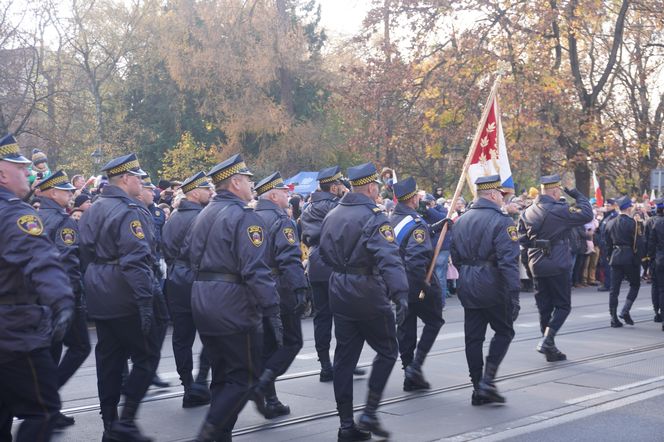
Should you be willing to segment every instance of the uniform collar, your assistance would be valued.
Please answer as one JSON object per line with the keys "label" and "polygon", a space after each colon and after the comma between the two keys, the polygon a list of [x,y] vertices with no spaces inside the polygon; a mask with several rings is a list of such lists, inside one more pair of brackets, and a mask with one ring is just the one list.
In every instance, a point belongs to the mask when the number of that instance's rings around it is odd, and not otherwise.
{"label": "uniform collar", "polygon": [[0,199],[8,200],[19,199],[17,195],[14,193],[3,187],[0,187]]}
{"label": "uniform collar", "polygon": [[471,209],[492,209],[502,213],[500,206],[499,206],[495,203],[485,198],[480,197],[472,204]]}
{"label": "uniform collar", "polygon": [[51,209],[66,214],[66,210],[58,204],[53,200],[49,198],[45,197],[42,197],[41,200],[40,210],[43,209]]}
{"label": "uniform collar", "polygon": [[259,199],[256,206],[255,210],[259,211],[264,210],[273,210],[281,213],[285,213],[284,210],[271,201],[266,199]]}
{"label": "uniform collar", "polygon": [[354,192],[349,192],[340,199],[339,204],[344,205],[368,205],[376,207],[376,203],[367,196],[363,194]]}
{"label": "uniform collar", "polygon": [[119,187],[114,185],[107,185],[103,188],[101,196],[107,198],[121,198],[129,200],[133,204],[138,204],[142,206],[142,204],[133,199],[123,190]]}
{"label": "uniform collar", "polygon": [[333,200],[337,199],[337,197],[329,192],[323,191],[317,191],[312,194],[311,197],[312,202],[316,202],[326,200]]}
{"label": "uniform collar", "polygon": [[246,206],[247,202],[243,201],[243,200],[233,193],[227,190],[220,190],[215,196],[213,200],[216,201],[236,202],[241,205]]}
{"label": "uniform collar", "polygon": [[545,195],[543,194],[538,196],[536,202],[545,202],[549,203],[550,202],[556,203],[559,201],[557,201],[552,197],[549,195]]}
{"label": "uniform collar", "polygon": [[419,213],[415,210],[407,206],[406,204],[400,202],[395,206],[394,213],[394,214],[403,215],[410,215],[414,218],[416,218],[420,217]]}
{"label": "uniform collar", "polygon": [[182,211],[191,210],[199,210],[199,211],[203,209],[203,206],[197,203],[184,199],[180,201],[180,205],[178,206],[178,210]]}

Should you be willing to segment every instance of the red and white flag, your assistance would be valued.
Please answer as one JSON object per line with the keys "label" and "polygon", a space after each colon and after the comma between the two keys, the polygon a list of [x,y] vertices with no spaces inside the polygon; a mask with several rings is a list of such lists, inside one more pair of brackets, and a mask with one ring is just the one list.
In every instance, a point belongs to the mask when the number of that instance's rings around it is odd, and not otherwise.
{"label": "red and white flag", "polygon": [[593,177],[592,175],[593,180],[594,192],[597,207],[602,207],[604,206],[604,202],[602,192],[595,171],[593,171]]}
{"label": "red and white flag", "polygon": [[501,117],[497,98],[497,94],[494,93],[488,104],[491,108],[485,113],[486,117],[479,124],[478,131],[482,130],[478,139],[474,151],[471,145],[471,152],[474,152],[468,170],[468,178],[471,189],[475,189],[474,183],[477,178],[483,176],[496,175],[500,175],[502,187],[514,189],[514,185],[511,170],[507,153],[506,143],[501,121]]}

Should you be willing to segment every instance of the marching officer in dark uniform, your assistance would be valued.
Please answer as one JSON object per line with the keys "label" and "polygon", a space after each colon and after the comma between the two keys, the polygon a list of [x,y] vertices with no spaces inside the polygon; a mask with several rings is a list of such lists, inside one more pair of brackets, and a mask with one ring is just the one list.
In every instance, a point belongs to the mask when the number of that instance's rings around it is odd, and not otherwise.
{"label": "marching officer in dark uniform", "polygon": [[10,134],[0,138],[0,239],[0,440],[11,441],[13,416],[24,419],[14,439],[19,442],[48,442],[61,407],[58,391],[57,367],[49,350],[52,342],[62,341],[72,317],[74,308],[74,297],[68,276],[60,264],[59,253],[44,231],[43,222],[31,206],[21,200],[31,192],[28,182],[30,160],[21,155],[15,138]]}
{"label": "marching officer in dark uniform", "polygon": [[[394,231],[387,218],[374,202],[380,191],[380,183],[375,166],[371,162],[347,169],[352,191],[341,199],[338,206],[330,211],[323,221],[320,236],[320,251],[322,259],[333,271],[329,281],[330,307],[334,317],[337,345],[334,358],[334,391],[341,424],[338,434],[339,441],[368,440],[372,433],[386,438],[389,434],[381,425],[377,416],[377,411],[384,388],[398,355],[394,316],[391,311],[390,298],[397,306],[397,323],[403,324],[408,308],[408,282],[395,240]],[[369,391],[366,405],[356,427],[353,421],[353,371],[358,361],[365,341],[377,352],[369,380]]]}
{"label": "marching officer in dark uniform", "polygon": [[611,267],[608,262],[611,253],[606,246],[606,227],[609,221],[618,216],[614,199],[610,198],[607,199],[605,204],[606,210],[600,222],[597,230],[598,234],[600,253],[598,264],[599,267],[603,270],[604,278],[603,284],[598,287],[597,291],[610,291]]}
{"label": "marching officer in dark uniform", "polygon": [[252,200],[252,175],[239,153],[216,166],[209,172],[217,194],[196,218],[192,227],[189,258],[195,277],[192,289],[192,315],[212,365],[211,406],[198,436],[198,441],[229,441],[238,415],[252,394],[261,370],[262,336],[262,317],[268,317],[267,325],[279,343],[283,331],[279,313],[279,297],[267,261],[265,230],[262,219],[246,204]]}
{"label": "marching officer in dark uniform", "polygon": [[529,267],[535,279],[535,296],[540,318],[540,326],[544,336],[536,350],[545,355],[548,362],[566,360],[566,355],[559,351],[553,339],[564,323],[571,310],[571,285],[568,277],[572,264],[568,237],[572,228],[589,223],[593,218],[592,208],[587,198],[576,189],[565,189],[565,193],[576,200],[576,207],[570,207],[567,203],[559,201],[562,195],[560,175],[555,175],[541,177],[541,193],[531,206],[523,213],[519,221],[519,229],[520,241],[528,250]]}
{"label": "marching officer in dark uniform", "polygon": [[[650,218],[655,220],[652,225],[649,233],[647,245],[648,255],[650,257],[653,280],[652,282],[653,298],[653,304],[658,306],[660,313],[664,305],[664,198],[660,198],[656,200],[657,216]],[[664,323],[661,328],[664,332]],[[654,321],[657,322],[657,316]]]}
{"label": "marching officer in dark uniform", "polygon": [[[320,256],[319,246],[321,225],[328,212],[338,205],[339,200],[347,190],[342,181],[342,175],[340,166],[334,166],[320,170],[317,177],[320,190],[315,192],[311,195],[311,203],[305,207],[300,219],[303,243],[309,248],[308,265],[308,275],[311,286],[314,311],[314,335],[315,345],[321,367],[319,382],[328,382],[333,380],[333,370],[329,354],[333,321],[333,316],[330,310],[329,297],[329,278],[332,272],[331,268],[324,263]],[[366,374],[363,369],[356,367],[353,374],[360,375]]]}
{"label": "marching officer in dark uniform", "polygon": [[[513,323],[518,316],[520,283],[518,262],[520,253],[517,230],[512,218],[501,210],[504,203],[500,175],[492,175],[476,179],[478,199],[455,223],[451,251],[452,260],[459,268],[459,279],[458,296],[464,308],[465,351],[471,379],[474,388],[471,400],[471,405],[482,405],[488,403],[504,403],[505,399],[495,385],[496,372],[505,355],[514,336]],[[483,345],[488,324],[496,332],[491,341],[485,365],[483,362]]]}
{"label": "marching officer in dark uniform", "polygon": [[[68,275],[74,293],[76,305],[72,322],[64,337],[63,341],[54,341],[51,347],[51,352],[57,365],[58,388],[63,386],[83,363],[91,352],[91,348],[87,324],[87,314],[82,292],[82,285],[81,266],[79,256],[79,236],[77,222],[68,215],[66,209],[73,198],[73,192],[75,188],[70,182],[65,172],[59,170],[40,182],[37,187],[40,191],[41,199],[40,217],[43,221],[45,233],[56,246],[60,254],[60,261]],[[65,416],[61,412],[55,423],[55,428],[62,428],[74,424],[74,418]],[[62,358],[63,343],[68,349]]]}
{"label": "marching officer in dark uniform", "polygon": [[664,280],[660,283],[657,278],[656,273],[657,268],[656,263],[656,244],[656,240],[651,242],[652,235],[652,233],[657,222],[664,218],[664,198],[659,198],[655,200],[655,215],[650,217],[646,221],[644,234],[646,243],[646,249],[649,266],[649,270],[651,277],[651,296],[653,308],[655,313],[654,322],[658,323],[662,323],[662,310],[664,310],[664,303],[660,303],[660,285],[664,284]]}
{"label": "marching officer in dark uniform", "polygon": [[[154,191],[156,187],[151,181],[149,175],[142,176],[143,190],[138,200],[143,204],[139,207],[143,216],[140,221],[148,227],[144,228],[150,246],[152,258],[153,282],[154,316],[157,329],[158,343],[158,350],[161,355],[161,348],[167,332],[169,317],[165,297],[163,291],[161,263],[161,247],[160,243],[161,239],[161,229],[162,223],[165,219],[165,215],[163,211],[157,208],[154,202]],[[159,359],[154,367],[155,373],[152,380],[152,385],[162,388],[168,387],[170,384],[159,377],[156,372],[159,364]]]}
{"label": "marching officer in dark uniform", "polygon": [[637,297],[640,286],[640,266],[641,260],[638,249],[638,243],[643,239],[643,230],[632,217],[633,209],[631,198],[627,196],[615,200],[621,213],[606,225],[606,234],[607,248],[610,252],[609,263],[611,267],[611,287],[609,303],[611,318],[611,327],[617,328],[624,326],[617,316],[618,300],[622,279],[627,279],[630,287],[624,304],[619,316],[629,325],[635,325],[629,313],[632,306]]}
{"label": "marching officer in dark uniform", "polygon": [[196,331],[191,310],[191,289],[194,279],[190,266],[188,251],[188,239],[194,220],[212,198],[212,187],[205,173],[200,172],[184,180],[181,188],[185,197],[166,223],[162,233],[162,249],[168,268],[168,278],[166,284],[166,296],[173,324],[172,345],[176,365],[184,390],[182,406],[187,408],[210,404],[210,394],[207,382],[209,363],[204,346],[199,356],[199,370],[195,380],[192,375],[193,365],[192,348],[196,335]]}
{"label": "marching officer in dark uniform", "polygon": [[[104,440],[120,440],[147,441],[152,440],[142,435],[135,422],[138,407],[151,383],[159,357],[159,328],[154,321],[154,283],[153,260],[144,213],[136,199],[140,197],[143,185],[141,177],[145,175],[134,153],[111,160],[102,168],[110,180],[96,202],[85,212],[80,221],[81,256],[89,260],[84,278],[89,316],[95,320],[98,340],[95,348],[100,406],[105,429]],[[121,394],[122,373],[127,357],[131,357],[133,364],[124,388],[125,402],[119,419],[117,409]]]}
{"label": "marching officer in dark uniform", "polygon": [[[437,277],[434,273],[429,285],[425,284],[426,273],[433,256],[433,247],[430,235],[429,227],[416,210],[419,206],[420,198],[415,180],[411,177],[394,184],[393,189],[398,202],[390,218],[390,222],[394,230],[397,245],[407,274],[409,287],[408,312],[404,323],[397,328],[399,350],[404,371],[404,392],[430,388],[430,384],[425,379],[422,372],[422,366],[444,322],[442,315],[443,303],[443,292]],[[417,342],[417,321],[418,317],[425,324],[419,342]],[[420,292],[424,292],[424,298],[420,299]],[[437,228],[443,224],[438,223]]]}
{"label": "marching officer in dark uniform", "polygon": [[294,224],[285,211],[289,204],[288,189],[278,171],[256,184],[255,189],[259,199],[255,211],[261,217],[266,228],[265,237],[267,248],[267,261],[275,280],[280,299],[280,309],[283,328],[282,346],[278,346],[276,337],[271,334],[269,324],[265,325],[264,340],[264,370],[258,385],[265,397],[266,418],[273,418],[291,413],[290,408],[279,401],[275,389],[275,378],[286,372],[303,345],[301,317],[307,299],[308,285],[301,259],[301,251]]}

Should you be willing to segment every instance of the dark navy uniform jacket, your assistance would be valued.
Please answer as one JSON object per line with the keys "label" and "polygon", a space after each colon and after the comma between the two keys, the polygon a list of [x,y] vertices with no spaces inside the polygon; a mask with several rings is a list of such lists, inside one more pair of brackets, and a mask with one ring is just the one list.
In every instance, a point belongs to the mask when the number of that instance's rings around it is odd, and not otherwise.
{"label": "dark navy uniform jacket", "polygon": [[510,303],[518,305],[520,282],[518,262],[520,251],[518,240],[517,229],[511,217],[501,211],[500,207],[491,201],[484,198],[478,198],[466,212],[458,218],[454,225],[454,234],[451,247],[451,254],[454,264],[459,267],[458,296],[464,308],[485,308],[497,305]]}
{"label": "dark navy uniform jacket", "polygon": [[50,347],[53,316],[62,310],[74,308],[74,297],[69,278],[61,265],[58,251],[44,232],[43,222],[31,206],[23,202],[11,192],[0,186],[0,268],[0,363],[8,362],[24,353],[40,348]]}
{"label": "dark navy uniform jacket", "polygon": [[319,248],[321,227],[325,217],[332,209],[338,205],[339,199],[331,193],[321,191],[312,193],[310,204],[306,206],[300,218],[300,222],[302,231],[302,239],[305,245],[309,247],[308,268],[308,273],[310,281],[315,282],[328,281],[332,272],[331,268],[324,263],[321,258]]}
{"label": "dark navy uniform jacket", "polygon": [[166,320],[169,318],[161,282],[161,269],[159,263],[160,256],[157,229],[152,212],[139,201],[136,202],[139,204],[139,212],[141,216],[140,220],[144,227],[145,235],[150,247],[151,253],[151,267],[153,271],[152,291],[153,295],[155,313],[159,319]]}
{"label": "dark navy uniform jacket", "polygon": [[[547,277],[559,275],[568,272],[572,266],[569,238],[571,228],[584,225],[593,219],[592,208],[588,200],[584,195],[580,195],[576,201],[576,207],[571,207],[565,202],[556,201],[550,195],[540,195],[528,209],[526,209],[519,220],[519,236],[521,244],[528,249],[529,266],[533,275],[537,277]],[[543,249],[535,247],[535,240],[549,240],[551,245],[551,252],[547,255]]]}
{"label": "dark navy uniform jacket", "polygon": [[421,216],[414,210],[402,203],[398,203],[395,208],[390,218],[390,222],[393,227],[399,251],[403,261],[409,284],[409,302],[418,302],[420,292],[424,289],[427,296],[433,296],[437,299],[441,299],[442,289],[435,273],[432,276],[429,287],[425,287],[424,280],[433,256],[433,247],[428,226]]}
{"label": "dark navy uniform jacket", "polygon": [[271,269],[276,282],[281,304],[285,308],[291,310],[295,308],[296,302],[294,291],[301,288],[308,288],[308,283],[304,274],[304,270],[301,259],[301,251],[294,224],[285,212],[270,200],[259,199],[255,211],[261,218],[266,229],[265,236],[267,241],[266,254],[266,260]]}
{"label": "dark navy uniform jacket", "polygon": [[172,312],[191,312],[191,286],[194,280],[194,275],[189,263],[189,254],[188,247],[190,239],[191,229],[195,219],[203,209],[202,205],[183,199],[164,226],[162,234],[162,252],[168,266],[169,291],[167,295],[169,299],[169,305]]}
{"label": "dark navy uniform jacket", "polygon": [[162,252],[161,248],[163,228],[166,222],[166,217],[165,212],[153,203],[146,207],[152,218],[154,226],[154,233],[156,241],[156,257],[158,262],[162,257]]}
{"label": "dark navy uniform jacket", "polygon": [[84,276],[84,281],[89,317],[96,319],[110,319],[138,315],[138,305],[152,304],[154,275],[152,268],[153,260],[152,253],[146,231],[150,227],[140,220],[145,216],[139,204],[117,186],[107,185],[98,199],[82,216],[79,224],[81,247],[81,254],[90,260]]}
{"label": "dark navy uniform jacket", "polygon": [[[262,220],[246,203],[229,191],[221,191],[214,198],[201,212],[195,220],[192,228],[189,255],[191,265],[197,279],[192,286],[192,314],[197,328],[201,335],[223,335],[245,333],[254,330],[261,324],[263,315],[270,316],[279,312],[279,298],[270,268],[266,261],[266,234]],[[216,280],[201,280],[201,273],[210,273],[234,275],[241,279],[241,283]]]}
{"label": "dark navy uniform jacket", "polygon": [[664,215],[657,214],[659,215],[649,218],[654,220],[649,233],[647,245],[648,251],[648,255],[653,262],[659,267],[664,267]]}
{"label": "dark navy uniform jacket", "polygon": [[391,312],[390,299],[396,302],[407,298],[409,289],[404,267],[398,251],[393,229],[386,216],[368,196],[352,192],[345,195],[323,221],[320,237],[320,251],[322,260],[334,269],[329,281],[330,286],[329,290],[330,308],[333,313],[353,320],[371,319]]}
{"label": "dark navy uniform jacket", "polygon": [[53,241],[60,254],[60,262],[69,276],[71,286],[79,302],[82,289],[82,283],[81,266],[79,256],[79,238],[78,223],[68,215],[65,209],[49,198],[42,198],[39,214],[43,221],[45,234]]}
{"label": "dark navy uniform jacket", "polygon": [[620,214],[608,222],[606,228],[606,243],[609,256],[609,265],[635,265],[640,262],[640,258],[637,253],[643,236],[643,231],[637,224],[635,219],[625,214]]}

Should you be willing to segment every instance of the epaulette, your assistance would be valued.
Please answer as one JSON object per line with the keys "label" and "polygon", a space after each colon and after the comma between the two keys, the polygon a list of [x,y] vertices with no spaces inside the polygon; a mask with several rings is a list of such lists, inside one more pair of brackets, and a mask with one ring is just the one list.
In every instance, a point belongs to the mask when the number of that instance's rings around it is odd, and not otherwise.
{"label": "epaulette", "polygon": [[383,212],[382,211],[380,208],[376,207],[375,207],[373,208],[372,209],[372,210],[376,215]]}
{"label": "epaulette", "polygon": [[134,203],[128,203],[128,207],[135,208],[140,208],[138,204]]}

